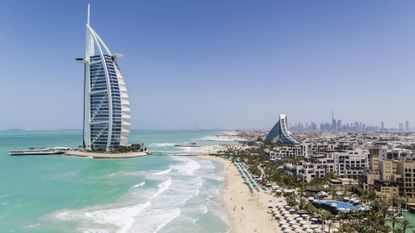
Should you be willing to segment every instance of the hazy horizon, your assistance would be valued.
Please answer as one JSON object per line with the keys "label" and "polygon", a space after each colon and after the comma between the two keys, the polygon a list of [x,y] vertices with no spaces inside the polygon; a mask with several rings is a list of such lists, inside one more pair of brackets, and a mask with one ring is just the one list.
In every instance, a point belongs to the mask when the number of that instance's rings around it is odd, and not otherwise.
{"label": "hazy horizon", "polygon": [[[379,125],[383,120],[386,128],[396,128],[399,122],[409,121],[412,129],[415,125],[415,111],[410,107],[415,97],[415,72],[413,68],[415,63],[415,2],[409,1],[277,1],[195,1],[185,0],[177,1],[139,2],[130,0],[118,1],[92,1],[92,25],[113,52],[126,55],[119,62],[129,93],[132,111],[132,127],[136,129],[189,129],[200,128],[227,129],[272,128],[280,113],[286,113],[290,124],[310,122],[330,122],[332,107],[336,118],[345,123],[357,120],[370,125]],[[0,104],[1,108],[0,129],[82,129],[83,66],[73,60],[83,55],[85,47],[86,0],[59,2],[48,0],[26,2],[5,0],[0,11],[0,26],[3,30],[0,46],[4,56],[0,57]]]}

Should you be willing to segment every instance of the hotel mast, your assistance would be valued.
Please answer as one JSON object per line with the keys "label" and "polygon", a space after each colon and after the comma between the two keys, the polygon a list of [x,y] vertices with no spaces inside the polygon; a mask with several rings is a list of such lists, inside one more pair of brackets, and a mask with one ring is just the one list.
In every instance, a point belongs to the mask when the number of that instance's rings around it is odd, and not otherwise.
{"label": "hotel mast", "polygon": [[127,146],[130,131],[131,121],[129,98],[124,80],[121,74],[117,61],[122,55],[112,53],[101,38],[90,25],[90,2],[88,5],[88,12],[86,28],[86,49],[84,58],[77,58],[76,60],[84,64],[85,73],[84,74],[84,108],[83,131],[83,149],[96,151],[99,150],[112,151],[121,146]]}

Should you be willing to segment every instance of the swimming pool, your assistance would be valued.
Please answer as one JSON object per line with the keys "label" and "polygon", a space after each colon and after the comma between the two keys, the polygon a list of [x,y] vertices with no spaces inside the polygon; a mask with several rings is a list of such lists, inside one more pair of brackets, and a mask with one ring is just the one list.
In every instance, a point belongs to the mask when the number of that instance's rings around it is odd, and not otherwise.
{"label": "swimming pool", "polygon": [[323,201],[315,200],[312,202],[318,206],[327,207],[330,209],[333,209],[340,212],[348,212],[353,211],[359,209],[360,206],[358,205],[353,205],[345,202],[339,201]]}

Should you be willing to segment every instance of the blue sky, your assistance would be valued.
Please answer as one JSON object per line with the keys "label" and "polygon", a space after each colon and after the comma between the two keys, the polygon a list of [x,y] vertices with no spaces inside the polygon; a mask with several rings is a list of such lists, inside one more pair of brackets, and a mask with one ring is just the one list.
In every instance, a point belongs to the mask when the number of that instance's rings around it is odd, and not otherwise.
{"label": "blue sky", "polygon": [[[385,121],[386,127],[397,127],[398,123],[408,120],[415,125],[415,109],[413,105],[415,98],[415,1],[364,1],[354,0],[342,1],[212,0],[160,0],[156,1],[118,0],[92,1],[92,25],[112,50],[125,55],[120,64],[130,95],[134,128],[255,128],[272,127],[279,113],[287,113],[290,122],[331,120],[331,108],[343,122],[358,120],[375,124]],[[0,48],[2,52],[0,59],[0,128],[82,128],[82,91],[83,67],[73,59],[84,54],[86,0],[56,1],[49,0],[29,1],[2,0],[0,11]]]}

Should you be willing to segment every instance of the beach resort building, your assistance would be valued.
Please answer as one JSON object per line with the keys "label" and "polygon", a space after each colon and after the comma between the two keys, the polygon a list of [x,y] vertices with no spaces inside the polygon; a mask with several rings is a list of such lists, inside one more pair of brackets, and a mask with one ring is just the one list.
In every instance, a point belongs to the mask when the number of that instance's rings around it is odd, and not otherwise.
{"label": "beach resort building", "polygon": [[380,148],[378,147],[373,147],[369,149],[368,162],[368,169],[371,171],[378,171],[379,169],[379,163],[380,159],[379,154]]}
{"label": "beach resort building", "polygon": [[368,158],[369,152],[365,150],[350,150],[352,151],[336,152],[331,153],[331,157],[334,158],[336,166],[337,176],[342,177],[352,178],[356,178],[362,175],[368,167]]}
{"label": "beach resort building", "polygon": [[273,161],[285,158],[304,157],[308,156],[307,155],[307,145],[305,144],[296,144],[294,145],[277,146],[267,151],[269,155],[270,160]]}
{"label": "beach resort building", "polygon": [[412,159],[413,157],[412,153],[410,150],[397,148],[389,149],[385,148],[381,148],[380,150],[379,148],[379,156],[380,160],[403,160]]}
{"label": "beach resort building", "polygon": [[339,152],[332,152],[325,155],[311,155],[307,158],[299,162],[294,164],[288,163],[284,165],[284,169],[287,173],[298,176],[304,181],[309,182],[316,177],[324,177],[327,173],[332,172],[338,177],[347,178],[357,178],[363,175],[368,166],[368,152],[361,150],[353,150],[355,151]]}
{"label": "beach resort building", "polygon": [[379,171],[377,179],[372,180],[373,186],[369,183],[369,178],[368,181],[369,187],[373,187],[378,197],[385,201],[389,200],[394,196],[399,196],[404,197],[410,202],[415,202],[415,161],[409,161],[387,160],[381,160],[379,164]]}
{"label": "beach resort building", "polygon": [[405,197],[406,197],[409,202],[415,202],[415,161],[400,161],[398,162],[397,163],[397,173],[401,176],[399,184],[400,184],[399,190],[401,195]]}
{"label": "beach resort building", "polygon": [[85,57],[75,59],[84,65],[84,109],[83,132],[83,146],[85,150],[102,151],[112,151],[120,147],[127,146],[129,137],[131,121],[129,99],[125,83],[118,64],[118,60],[122,55],[112,53],[102,39],[91,26],[90,21],[90,4],[88,4],[88,15],[86,27],[86,46]]}
{"label": "beach resort building", "polygon": [[383,201],[387,203],[394,197],[398,197],[399,195],[399,185],[395,182],[391,181],[387,181],[375,180],[374,185],[375,192],[377,197],[381,199]]}
{"label": "beach resort building", "polygon": [[284,165],[284,169],[288,174],[295,175],[300,177],[302,181],[306,182],[310,182],[312,180],[317,177],[324,177],[327,173],[331,172],[336,173],[335,167],[335,160],[322,155],[314,155],[316,156],[311,156],[307,159],[300,162],[296,164],[292,164],[288,163]]}
{"label": "beach resort building", "polygon": [[292,144],[299,143],[290,135],[292,134],[288,131],[288,127],[287,118],[285,114],[281,114],[280,113],[278,122],[275,125],[271,130],[266,137],[265,141],[269,142],[273,142],[279,144]]}
{"label": "beach resort building", "polygon": [[335,144],[333,143],[311,143],[309,144],[308,145],[308,153],[311,154],[317,155],[320,154],[325,154],[325,153],[330,151],[334,151],[335,147]]}

